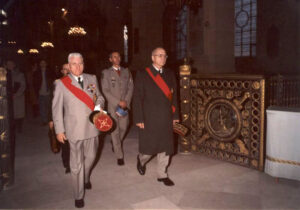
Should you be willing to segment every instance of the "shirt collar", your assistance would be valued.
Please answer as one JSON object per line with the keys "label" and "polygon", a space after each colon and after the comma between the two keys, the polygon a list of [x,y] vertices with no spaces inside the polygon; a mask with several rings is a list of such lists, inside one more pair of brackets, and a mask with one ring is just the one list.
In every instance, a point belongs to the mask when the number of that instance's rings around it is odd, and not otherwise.
{"label": "shirt collar", "polygon": [[76,80],[77,82],[79,77],[81,78],[81,81],[83,81],[83,75],[81,74],[80,76],[76,76],[71,73],[70,73]]}
{"label": "shirt collar", "polygon": [[160,73],[164,72],[163,71],[163,68],[159,69],[155,66],[153,64],[153,66],[157,72],[158,71]]}
{"label": "shirt collar", "polygon": [[114,66],[111,67],[115,70],[121,70],[120,66],[119,68],[118,68]]}

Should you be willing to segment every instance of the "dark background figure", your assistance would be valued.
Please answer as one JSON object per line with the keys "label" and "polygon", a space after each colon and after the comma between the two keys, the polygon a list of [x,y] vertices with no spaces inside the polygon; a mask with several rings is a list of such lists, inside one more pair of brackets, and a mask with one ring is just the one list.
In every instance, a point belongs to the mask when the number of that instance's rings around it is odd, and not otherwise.
{"label": "dark background figure", "polygon": [[17,68],[16,63],[12,60],[7,60],[6,65],[6,69],[10,71],[11,71],[12,80],[13,100],[14,119],[15,131],[20,132],[22,131],[22,127],[24,116],[25,118],[25,95],[26,83],[24,73],[23,73]]}
{"label": "dark background figure", "polygon": [[50,94],[52,91],[53,82],[55,78],[55,74],[48,66],[46,61],[45,60],[41,60],[39,64],[39,69],[33,73],[33,85],[35,92],[36,96],[38,96],[39,100],[39,110],[41,117],[42,121],[42,125],[44,125],[44,126],[48,124],[48,116],[50,105]]}
{"label": "dark background figure", "polygon": [[[138,172],[142,175],[144,175],[146,170],[146,163],[150,160],[153,155],[157,155],[157,167],[158,181],[163,183],[167,186],[171,186],[175,184],[168,176],[167,171],[167,167],[169,163],[170,157],[174,152],[173,128],[173,124],[179,121],[179,118],[177,102],[177,88],[175,76],[171,70],[163,68],[166,62],[167,57],[166,52],[163,48],[157,48],[152,51],[152,60],[153,64],[149,67],[149,70],[155,78],[160,77],[163,79],[170,90],[170,98],[167,98],[162,91],[154,81],[150,75],[145,69],[138,71],[136,76],[133,103],[133,116],[134,122],[139,128],[139,154],[137,157],[137,166]],[[172,106],[175,106],[175,113],[172,112]]]}
{"label": "dark background figure", "polygon": [[38,99],[36,94],[36,90],[35,92],[33,82],[33,77],[34,73],[38,70],[38,65],[35,61],[30,67],[29,71],[27,73],[27,79],[28,99],[29,105],[32,111],[32,115],[35,119],[39,114],[39,106]]}
{"label": "dark background figure", "polygon": [[[52,149],[52,150],[55,154],[57,152],[59,152],[58,144],[60,144],[61,148],[61,154],[63,165],[65,169],[65,174],[70,173],[70,146],[68,141],[67,140],[63,143],[61,143],[57,141],[53,123],[52,116],[52,110],[50,107],[49,112],[49,127],[51,134],[50,140],[51,146],[52,147],[56,147],[55,146],[58,148],[53,148]],[[69,72],[69,65],[67,64],[63,64],[60,73],[60,77],[62,77],[66,76]],[[51,93],[51,100],[53,96]],[[56,142],[51,142],[54,141]],[[56,149],[56,152],[55,151],[55,149]]]}

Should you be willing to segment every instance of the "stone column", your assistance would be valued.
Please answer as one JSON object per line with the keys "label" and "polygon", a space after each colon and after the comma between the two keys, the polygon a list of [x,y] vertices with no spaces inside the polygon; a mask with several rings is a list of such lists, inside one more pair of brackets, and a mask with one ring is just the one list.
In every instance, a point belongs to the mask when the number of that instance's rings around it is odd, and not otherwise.
{"label": "stone column", "polygon": [[188,39],[189,47],[188,55],[193,59],[193,67],[197,69],[197,73],[226,73],[235,71],[234,62],[234,0],[227,0],[223,2],[216,0],[203,0],[203,6],[197,14],[190,12],[189,29],[189,35]]}

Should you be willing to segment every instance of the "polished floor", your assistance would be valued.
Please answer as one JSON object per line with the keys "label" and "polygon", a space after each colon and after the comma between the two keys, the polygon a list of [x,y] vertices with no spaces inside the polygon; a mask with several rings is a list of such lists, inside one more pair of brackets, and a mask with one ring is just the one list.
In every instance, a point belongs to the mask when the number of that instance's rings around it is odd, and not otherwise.
{"label": "polished floor", "polygon": [[[124,142],[125,160],[125,166],[118,166],[112,151],[109,136],[102,140],[99,150],[99,158],[92,173],[91,180],[93,186],[92,190],[86,191],[85,198],[85,209],[92,209],[300,209],[300,182],[281,178],[278,183],[274,178],[261,172],[205,157],[201,155],[186,155],[178,154],[173,157],[169,170],[169,175],[176,185],[172,187],[165,186],[156,180],[156,162],[155,158],[147,165],[146,176],[139,175],[136,169],[136,157],[138,149],[137,130],[132,128]],[[60,154],[53,154],[50,150],[47,134],[47,127],[41,127],[37,119],[25,121],[23,135],[17,134],[16,149],[15,183],[13,187],[0,193],[0,208],[9,209],[69,209],[74,208],[74,201],[72,195],[71,178],[69,174],[65,174],[62,164]]]}

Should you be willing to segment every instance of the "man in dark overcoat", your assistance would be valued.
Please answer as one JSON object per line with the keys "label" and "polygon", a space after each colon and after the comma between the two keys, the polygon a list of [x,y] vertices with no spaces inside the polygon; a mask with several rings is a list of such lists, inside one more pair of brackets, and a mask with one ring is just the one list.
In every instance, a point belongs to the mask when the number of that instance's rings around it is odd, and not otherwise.
{"label": "man in dark overcoat", "polygon": [[[177,98],[177,87],[174,73],[170,70],[163,68],[166,62],[167,56],[166,51],[162,48],[157,48],[152,51],[152,65],[142,70],[137,72],[133,100],[133,116],[134,122],[139,128],[139,154],[137,157],[137,166],[138,172],[142,175],[144,175],[146,170],[146,164],[153,155],[157,155],[158,166],[157,164],[158,181],[163,183],[168,186],[174,185],[174,182],[168,177],[167,168],[170,157],[174,152],[173,128],[173,124],[179,121]],[[158,77],[162,78],[169,89],[170,95],[167,97],[155,81]]]}

